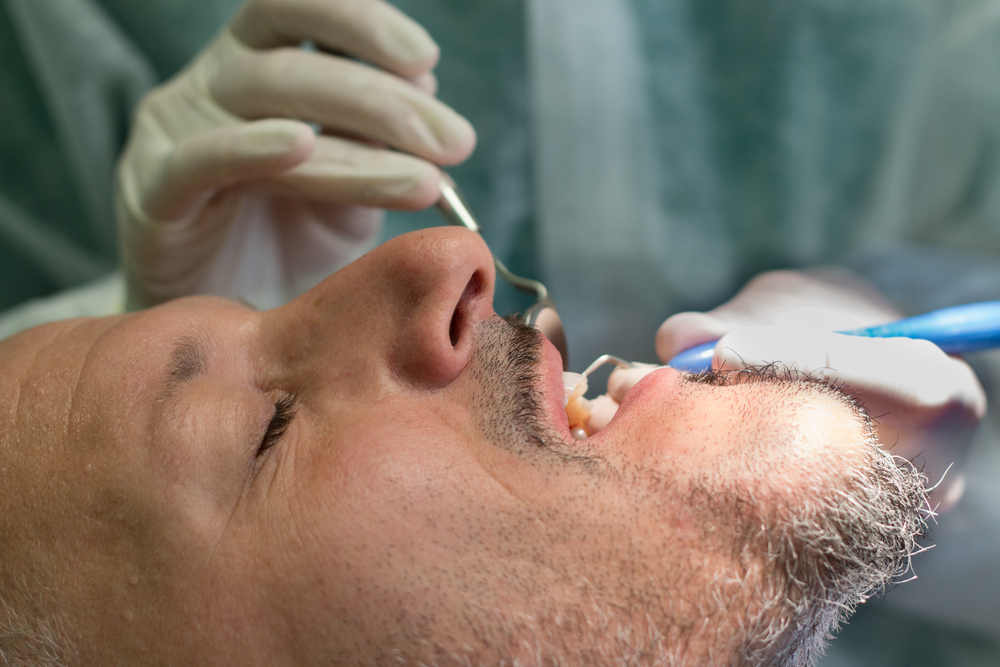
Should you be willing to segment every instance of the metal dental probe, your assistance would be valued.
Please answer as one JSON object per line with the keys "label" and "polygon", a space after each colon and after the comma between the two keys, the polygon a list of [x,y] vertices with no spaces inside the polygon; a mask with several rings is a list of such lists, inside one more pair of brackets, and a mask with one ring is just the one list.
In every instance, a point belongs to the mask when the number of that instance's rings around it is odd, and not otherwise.
{"label": "metal dental probe", "polygon": [[[548,290],[541,282],[521,277],[510,272],[494,254],[493,258],[497,273],[518,290],[536,296],[536,302],[525,311],[523,317],[526,324],[537,329],[551,341],[562,357],[563,371],[568,370],[568,353],[564,328],[553,301],[548,295]],[[466,228],[481,235],[481,228],[472,215],[467,204],[450,176],[442,172],[442,178],[440,186],[441,196],[436,204],[439,211],[448,223]]]}
{"label": "metal dental probe", "polygon": [[627,369],[635,367],[635,363],[627,361],[618,357],[608,354],[604,354],[597,358],[587,369],[583,371],[582,375],[585,377],[589,377],[596,369],[608,363],[612,363],[619,368]]}

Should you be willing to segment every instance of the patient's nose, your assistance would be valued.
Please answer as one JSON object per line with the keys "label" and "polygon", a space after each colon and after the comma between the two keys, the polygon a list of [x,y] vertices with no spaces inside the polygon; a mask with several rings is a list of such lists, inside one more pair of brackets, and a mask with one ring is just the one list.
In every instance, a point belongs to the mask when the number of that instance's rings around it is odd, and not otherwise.
{"label": "patient's nose", "polygon": [[479,235],[458,227],[419,230],[390,240],[323,281],[320,285],[284,307],[265,313],[273,340],[287,364],[321,374],[349,383],[358,392],[370,378],[393,377],[415,386],[440,387],[459,377],[475,353],[474,337],[477,324],[495,315],[492,306],[494,274],[492,255]]}
{"label": "patient's nose", "polygon": [[468,364],[474,352],[474,331],[479,322],[494,315],[492,307],[494,268],[491,254],[479,235],[456,228],[439,228],[401,237],[394,246],[383,246],[387,292],[393,304],[395,330],[389,352],[389,361],[399,376],[421,386],[442,386],[454,380]]}

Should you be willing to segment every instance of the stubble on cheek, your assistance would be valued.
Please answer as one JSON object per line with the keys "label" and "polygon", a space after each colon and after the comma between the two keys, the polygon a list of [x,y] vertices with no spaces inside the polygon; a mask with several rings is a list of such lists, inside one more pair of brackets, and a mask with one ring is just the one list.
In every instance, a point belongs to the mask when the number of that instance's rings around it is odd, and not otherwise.
{"label": "stubble on cheek", "polygon": [[[474,646],[461,656],[482,661],[522,658],[521,647],[536,646],[540,654],[562,655],[566,664],[618,664],[601,656],[652,655],[680,664],[685,657],[725,656],[738,650],[769,651],[768,622],[783,619],[788,603],[804,598],[804,591],[785,587],[802,579],[792,567],[805,552],[793,538],[787,555],[775,561],[774,535],[795,537],[810,517],[800,512],[805,486],[786,494],[790,464],[819,488],[834,482],[840,468],[802,455],[802,444],[782,429],[781,419],[772,419],[761,397],[816,390],[768,381],[748,385],[734,412],[745,423],[758,418],[735,437],[691,449],[706,459],[684,469],[586,451],[563,457],[559,444],[547,440],[540,407],[532,405],[530,388],[535,386],[531,363],[513,364],[511,331],[485,329],[483,333],[499,338],[483,348],[478,370],[494,391],[485,393],[478,405],[482,428],[501,448],[540,463],[549,476],[552,494],[545,503],[506,509],[488,506],[473,493],[454,520],[464,527],[466,544],[474,544],[461,566],[439,570],[433,590],[450,591],[458,602],[438,605],[434,625],[451,628],[447,646]],[[768,509],[767,496],[781,497],[781,511]],[[831,533],[816,525],[803,535],[824,537]]]}
{"label": "stubble on cheek", "polygon": [[[733,548],[742,541],[753,499],[727,477],[728,466],[758,466],[756,474],[773,475],[775,470],[760,466],[761,451],[768,446],[764,431],[747,441],[742,451],[693,470],[679,471],[622,460],[583,448],[568,449],[547,423],[537,390],[540,346],[537,332],[495,319],[480,325],[472,374],[477,393],[471,398],[476,427],[490,443],[526,462],[547,482],[547,498],[533,503],[503,505],[491,504],[474,489],[463,490],[461,502],[422,534],[431,541],[441,538],[433,532],[443,527],[455,549],[446,562],[403,562],[400,555],[383,566],[406,582],[418,582],[423,595],[399,590],[387,597],[402,601],[378,645],[396,647],[392,655],[416,659],[457,651],[466,657],[493,661],[519,656],[518,647],[530,645],[548,648],[554,655],[574,655],[587,646],[677,655],[698,649],[708,639],[723,648],[733,638],[732,609],[756,572],[742,566]],[[612,630],[626,627],[635,631],[626,638]],[[600,664],[581,659],[580,664]]]}
{"label": "stubble on cheek", "polygon": [[828,486],[831,478],[844,470],[864,464],[864,451],[877,443],[873,421],[863,406],[840,387],[775,365],[738,371],[716,371],[708,374],[688,376],[689,394],[687,398],[694,405],[700,401],[712,407],[705,412],[704,440],[700,465],[692,466],[702,481],[711,481],[722,488],[743,489],[753,499],[803,497]]}

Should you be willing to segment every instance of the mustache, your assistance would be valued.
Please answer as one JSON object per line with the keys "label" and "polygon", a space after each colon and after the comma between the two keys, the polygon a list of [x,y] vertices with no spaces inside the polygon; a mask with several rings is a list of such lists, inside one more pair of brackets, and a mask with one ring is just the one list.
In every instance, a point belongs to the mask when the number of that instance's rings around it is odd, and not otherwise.
{"label": "mustache", "polygon": [[526,458],[558,465],[570,465],[594,471],[606,469],[606,462],[596,452],[586,452],[571,444],[566,443],[556,430],[545,410],[543,399],[538,389],[541,377],[543,335],[525,324],[519,317],[513,317],[503,320],[498,317],[490,323],[485,323],[480,333],[480,346],[477,353],[478,386],[483,390],[476,409],[484,433],[498,446]]}
{"label": "mustache", "polygon": [[482,428],[489,438],[505,448],[544,447],[549,443],[548,429],[545,425],[543,403],[537,387],[541,378],[540,367],[542,360],[542,336],[538,331],[524,324],[519,317],[513,316],[506,319],[496,318],[481,324],[477,336],[477,343],[475,375],[480,394],[475,401]]}

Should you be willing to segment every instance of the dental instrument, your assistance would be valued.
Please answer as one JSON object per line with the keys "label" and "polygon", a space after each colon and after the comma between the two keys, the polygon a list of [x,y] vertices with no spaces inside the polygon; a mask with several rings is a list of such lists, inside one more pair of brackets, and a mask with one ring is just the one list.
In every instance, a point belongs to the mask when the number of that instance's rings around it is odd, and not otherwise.
{"label": "dental instrument", "polygon": [[[942,309],[881,325],[838,332],[842,334],[874,338],[903,337],[927,340],[934,343],[948,354],[958,354],[1000,347],[1000,300],[961,305]],[[679,353],[669,360],[666,366],[693,373],[700,373],[710,370],[716,344],[717,340],[693,346]]]}
{"label": "dental instrument", "polygon": [[[518,290],[535,296],[536,302],[526,310],[523,316],[525,324],[536,328],[551,341],[562,357],[563,371],[568,370],[568,353],[565,332],[554,302],[548,295],[548,290],[541,282],[521,277],[510,272],[494,254],[493,258],[497,273]],[[441,196],[435,205],[446,221],[451,224],[464,227],[481,235],[481,228],[471,213],[467,204],[453,179],[443,171],[440,186]]]}
{"label": "dental instrument", "polygon": [[619,368],[627,369],[636,367],[635,363],[627,361],[615,356],[608,354],[604,354],[599,357],[586,368],[581,375],[586,379],[598,368],[608,363],[612,363]]}
{"label": "dental instrument", "polygon": [[[612,363],[621,368],[633,368],[637,365],[611,355],[606,354],[601,356],[596,360],[581,374],[569,372],[563,372],[564,407],[570,432],[575,440],[585,440],[600,428],[603,424],[596,426],[592,423],[592,412],[598,403],[610,401],[615,405],[611,415],[617,410],[617,403],[607,396],[602,396],[592,400],[585,398],[588,387],[588,378],[596,369],[605,364]],[[606,417],[605,424],[608,418],[606,407],[603,411]]]}

